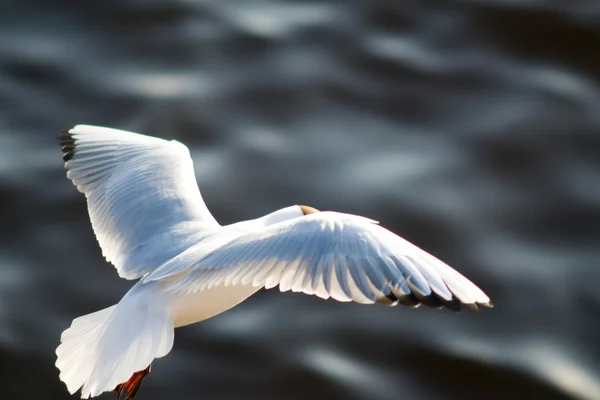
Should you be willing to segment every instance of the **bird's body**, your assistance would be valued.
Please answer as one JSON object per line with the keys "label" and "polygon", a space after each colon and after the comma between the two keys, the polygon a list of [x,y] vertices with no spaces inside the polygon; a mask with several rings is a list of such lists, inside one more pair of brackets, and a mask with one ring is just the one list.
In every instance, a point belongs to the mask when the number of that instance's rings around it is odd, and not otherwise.
{"label": "bird's body", "polygon": [[57,351],[60,376],[72,394],[81,388],[82,398],[96,396],[105,391],[116,390],[119,396],[124,389],[133,398],[153,359],[167,355],[173,344],[174,328],[205,320],[235,306],[262,288],[280,287],[281,291],[294,291],[337,300],[373,304],[417,306],[421,304],[458,310],[463,305],[473,308],[491,305],[489,298],[475,285],[441,261],[366,218],[335,212],[321,212],[308,206],[290,206],[256,219],[225,226],[219,225],[209,212],[198,190],[188,149],[180,143],[113,129],[78,124],[61,136],[67,175],[86,197],[92,226],[106,259],[115,265],[122,278],[139,280],[117,305],[76,319],[63,334]]}

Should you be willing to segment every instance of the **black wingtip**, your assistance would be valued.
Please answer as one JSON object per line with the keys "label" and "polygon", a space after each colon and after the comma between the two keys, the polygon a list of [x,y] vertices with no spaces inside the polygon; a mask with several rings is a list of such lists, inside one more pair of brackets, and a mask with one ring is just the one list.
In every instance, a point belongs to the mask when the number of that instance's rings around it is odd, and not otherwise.
{"label": "black wingtip", "polygon": [[433,292],[429,295],[421,295],[423,294],[413,292],[408,295],[400,295],[392,293],[388,293],[382,298],[375,301],[379,304],[390,306],[395,306],[399,304],[407,307],[416,308],[422,305],[432,308],[440,309],[445,308],[453,312],[460,312],[463,310],[463,306],[474,310],[478,310],[478,306],[490,307],[489,303],[479,304],[464,304],[454,296],[450,301],[445,299]]}
{"label": "black wingtip", "polygon": [[494,306],[492,302],[490,301],[486,302],[479,302],[467,304],[464,304],[464,305],[472,310],[477,311],[478,311],[482,308],[494,308]]}
{"label": "black wingtip", "polygon": [[493,308],[494,306],[491,301],[486,302],[464,303],[454,295],[449,300],[432,290],[429,294],[422,293],[417,287],[408,280],[406,281],[411,292],[407,294],[403,292],[393,290],[390,286],[388,291],[384,291],[384,296],[375,301],[379,304],[390,306],[395,306],[399,304],[407,307],[416,308],[423,305],[430,308],[440,309],[445,308],[453,312],[460,312],[464,309],[469,309],[477,312],[481,308]]}
{"label": "black wingtip", "polygon": [[66,162],[72,159],[75,153],[75,140],[69,131],[72,130],[74,126],[66,130],[63,130],[57,138],[61,147],[63,155],[62,159]]}
{"label": "black wingtip", "polygon": [[451,300],[447,301],[449,300],[442,299],[443,303],[443,306],[450,310],[454,312],[458,312],[462,311],[462,303],[457,298],[453,296]]}
{"label": "black wingtip", "polygon": [[71,138],[71,134],[70,132],[74,127],[75,129],[75,125],[71,125],[66,129],[62,130],[59,136],[57,136],[57,140],[62,141],[62,140],[66,140],[69,138]]}
{"label": "black wingtip", "polygon": [[74,155],[74,152],[65,152],[67,153],[63,153],[63,161],[67,162],[68,161],[72,159]]}
{"label": "black wingtip", "polygon": [[486,303],[477,303],[481,306],[487,308],[494,308],[494,305],[491,300]]}
{"label": "black wingtip", "polygon": [[454,296],[449,300],[446,299],[437,294],[433,289],[428,294],[421,292],[417,286],[413,284],[410,278],[407,279],[407,283],[413,295],[417,298],[419,302],[428,307],[440,309],[444,307],[452,311],[457,312],[462,311],[462,305],[460,301]]}
{"label": "black wingtip", "polygon": [[401,295],[398,293],[396,294],[390,291],[388,293],[384,293],[384,296],[376,299],[376,303],[379,304],[389,306],[395,306],[399,304],[409,307],[418,307],[420,304],[420,302],[412,293],[408,295]]}

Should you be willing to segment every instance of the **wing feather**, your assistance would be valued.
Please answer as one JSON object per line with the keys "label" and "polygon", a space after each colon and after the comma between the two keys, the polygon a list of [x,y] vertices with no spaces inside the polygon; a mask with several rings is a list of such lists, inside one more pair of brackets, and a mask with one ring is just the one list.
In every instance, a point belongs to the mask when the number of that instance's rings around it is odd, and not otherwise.
{"label": "wing feather", "polygon": [[115,265],[120,276],[129,279],[136,279],[153,270],[195,243],[218,225],[205,206],[196,183],[192,162],[187,148],[180,143],[114,129],[84,125],[78,125],[66,131],[60,138],[67,176],[86,197],[92,226],[105,258]]}
{"label": "wing feather", "polygon": [[[208,252],[198,253],[195,261],[191,263],[188,273],[181,275],[167,290],[186,293],[193,293],[204,289],[206,281],[217,276],[228,284],[273,287],[279,285],[281,291],[301,292],[342,301],[353,301],[366,304],[378,303],[391,305],[400,304],[415,306],[422,304],[433,307],[447,307],[456,311],[463,304],[473,308],[479,306],[492,306],[489,298],[475,285],[448,265],[370,220],[361,217],[331,212],[320,212],[281,222],[246,233]],[[149,281],[163,279],[165,275],[160,268],[143,279]]]}

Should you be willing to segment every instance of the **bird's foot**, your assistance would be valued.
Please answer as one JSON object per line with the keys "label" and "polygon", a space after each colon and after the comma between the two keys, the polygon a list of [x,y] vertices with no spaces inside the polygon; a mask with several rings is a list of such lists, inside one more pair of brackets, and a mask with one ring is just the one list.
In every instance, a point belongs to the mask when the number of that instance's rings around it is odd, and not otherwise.
{"label": "bird's foot", "polygon": [[142,383],[146,376],[150,373],[151,369],[151,365],[144,370],[140,371],[134,373],[128,381],[118,385],[113,391],[116,397],[116,400],[120,400],[123,394],[123,393],[127,393],[125,400],[134,400],[135,397]]}

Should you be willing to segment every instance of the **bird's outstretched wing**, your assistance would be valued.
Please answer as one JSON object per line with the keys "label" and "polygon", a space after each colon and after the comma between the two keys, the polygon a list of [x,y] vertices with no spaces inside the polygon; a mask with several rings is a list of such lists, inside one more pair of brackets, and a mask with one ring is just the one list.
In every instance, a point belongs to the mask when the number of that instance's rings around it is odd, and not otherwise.
{"label": "bird's outstretched wing", "polygon": [[[206,254],[199,254],[186,273],[173,280],[167,290],[182,293],[193,293],[221,285],[247,285],[271,287],[279,285],[281,291],[291,291],[313,294],[325,299],[331,297],[340,301],[354,301],[362,303],[403,304],[413,306],[421,304],[434,307],[444,306],[457,311],[463,304],[476,309],[478,305],[491,306],[490,299],[475,285],[459,273],[438,259],[368,219],[352,215],[330,212],[319,212],[275,224],[241,236]],[[161,267],[143,279],[149,281],[166,278]],[[181,272],[184,268],[173,268],[167,264],[163,267]],[[189,253],[185,260],[191,260]]]}
{"label": "bird's outstretched wing", "polygon": [[119,130],[85,125],[77,125],[62,134],[59,138],[62,148],[67,176],[87,198],[88,209],[93,228],[105,258],[114,264],[120,276],[129,279],[136,279],[151,271],[189,246],[218,225],[204,204],[196,182],[192,162],[187,147],[176,141],[170,141]]}

